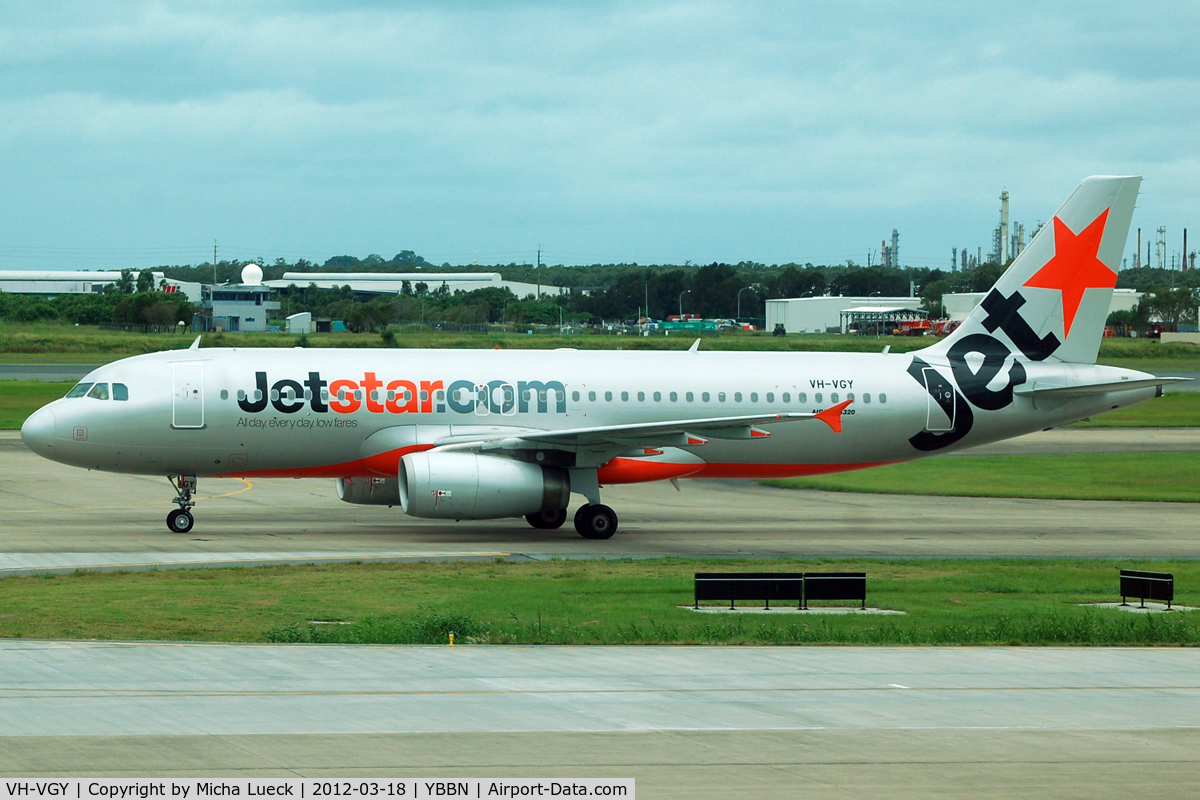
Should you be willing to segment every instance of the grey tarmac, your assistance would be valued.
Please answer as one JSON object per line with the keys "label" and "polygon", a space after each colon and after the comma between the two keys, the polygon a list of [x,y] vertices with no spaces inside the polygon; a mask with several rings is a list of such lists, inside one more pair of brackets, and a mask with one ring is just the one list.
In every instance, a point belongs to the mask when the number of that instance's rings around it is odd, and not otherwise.
{"label": "grey tarmac", "polygon": [[[185,536],[168,532],[164,523],[173,493],[165,479],[82,471],[39,458],[7,434],[0,445],[0,572],[204,563],[243,564],[328,560],[430,558],[652,557],[665,555],[759,557],[989,557],[1200,558],[1200,505],[1184,503],[1077,501],[878,495],[773,489],[747,481],[681,481],[681,493],[665,483],[607,487],[604,498],[620,514],[621,528],[613,540],[585,541],[568,525],[556,531],[537,531],[518,519],[459,523],[409,518],[397,508],[349,505],[338,500],[331,480],[202,480],[195,529]],[[1095,429],[1034,435],[1034,447],[1062,447],[1065,439],[1075,451],[1096,452],[1125,441],[1172,442],[1172,432]],[[1198,442],[1195,431],[1185,430],[1179,439]]]}
{"label": "grey tarmac", "polygon": [[237,776],[634,777],[640,797],[989,797],[1134,796],[1150,785],[1155,797],[1188,797],[1200,775],[1199,652],[1187,649],[635,647],[377,647],[10,642],[0,643],[4,729],[0,733],[0,772],[7,776],[83,775],[101,777],[212,775]]}

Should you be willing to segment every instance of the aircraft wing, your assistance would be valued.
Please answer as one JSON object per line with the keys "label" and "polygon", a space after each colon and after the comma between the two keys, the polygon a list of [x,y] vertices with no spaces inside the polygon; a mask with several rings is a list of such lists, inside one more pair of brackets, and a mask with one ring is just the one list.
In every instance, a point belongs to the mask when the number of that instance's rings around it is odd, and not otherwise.
{"label": "aircraft wing", "polygon": [[706,443],[707,437],[729,439],[767,438],[770,434],[758,426],[817,419],[825,423],[836,433],[841,433],[841,412],[853,401],[846,401],[818,412],[788,412],[693,419],[588,427],[549,431],[525,431],[508,436],[445,444],[438,449],[480,449],[487,450],[525,448],[532,446],[556,446],[568,449],[601,446],[637,447],[698,445]]}

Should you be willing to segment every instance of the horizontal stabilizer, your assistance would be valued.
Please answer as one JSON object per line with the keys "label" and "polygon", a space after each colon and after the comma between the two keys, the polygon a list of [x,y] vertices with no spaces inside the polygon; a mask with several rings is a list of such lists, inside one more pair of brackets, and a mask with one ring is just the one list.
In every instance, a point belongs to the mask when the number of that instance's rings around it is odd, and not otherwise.
{"label": "horizontal stabilizer", "polygon": [[1109,382],[1062,386],[1064,385],[1040,385],[1036,383],[1014,389],[1014,394],[1036,398],[1069,398],[1136,389],[1148,388],[1173,383],[1191,381],[1191,378],[1175,377],[1158,377],[1147,379]]}

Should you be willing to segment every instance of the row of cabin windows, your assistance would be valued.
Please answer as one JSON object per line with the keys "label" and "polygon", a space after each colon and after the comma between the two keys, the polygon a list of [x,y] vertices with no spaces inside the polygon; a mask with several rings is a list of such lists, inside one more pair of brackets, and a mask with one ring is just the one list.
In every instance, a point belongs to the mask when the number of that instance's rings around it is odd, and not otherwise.
{"label": "row of cabin windows", "polygon": [[[408,390],[380,392],[374,389],[371,393],[371,401],[379,402],[383,400],[393,401],[398,398],[402,402],[412,401]],[[562,393],[555,390],[552,398],[545,389],[538,393],[528,389],[524,394],[525,401],[546,400],[561,401],[565,399]],[[363,391],[358,389],[349,394],[343,390],[338,392],[338,400],[343,401],[351,396],[358,401],[363,401]],[[480,392],[464,389],[459,391],[458,401],[466,402],[474,393],[486,397]],[[503,402],[512,402],[514,395],[512,387],[503,387]],[[801,392],[795,395],[796,402],[801,405],[809,403],[807,393]],[[792,403],[792,393],[784,392],[779,395],[780,401],[785,404]],[[700,403],[712,403],[712,395],[708,392],[700,392]],[[776,393],[765,392],[764,397],[766,403],[776,403]],[[834,392],[829,394],[829,402],[835,404],[841,401],[841,394]],[[743,403],[743,392],[733,392],[731,400],[736,403]],[[695,393],[686,391],[683,398],[689,403],[697,401]],[[813,402],[819,404],[824,402],[824,393],[818,392],[813,394]],[[759,403],[759,392],[749,392],[749,403]],[[715,401],[722,403],[727,402],[727,393],[717,392]],[[271,389],[269,397],[273,402],[281,398],[279,390]],[[863,393],[860,401],[867,405],[872,402],[871,393]],[[613,391],[607,391],[603,393],[605,402],[611,402],[615,399]],[[651,394],[654,402],[662,402],[663,394],[657,390]],[[321,389],[321,400],[328,402],[331,396],[328,389]],[[572,391],[572,401],[580,403],[582,396],[580,391]],[[678,402],[679,394],[673,391],[667,395],[670,402]],[[638,402],[646,402],[646,392],[638,391],[636,397]],[[630,392],[621,391],[620,400],[627,403],[630,399]],[[597,393],[589,390],[586,400],[597,402]],[[437,402],[444,402],[444,392],[440,390],[434,393]],[[421,390],[417,395],[422,402],[429,399],[427,391]],[[312,400],[311,389],[305,389],[302,394],[304,400]],[[247,393],[240,389],[236,397],[240,401],[247,400]],[[253,401],[262,400],[262,392],[256,389],[253,393]],[[879,393],[876,400],[880,403],[887,403],[886,393]],[[298,397],[289,389],[285,391],[286,399],[292,400]],[[857,398],[854,392],[850,392],[845,395],[846,400],[853,401]],[[221,390],[222,399],[228,399],[228,390]]]}
{"label": "row of cabin windows", "polygon": [[[87,397],[102,400],[110,400],[109,383],[79,383],[70,390],[64,397],[68,398]],[[127,401],[129,397],[127,386],[122,383],[112,383],[111,399],[119,401]]]}
{"label": "row of cabin windows", "polygon": [[[797,404],[806,404],[808,400],[807,393],[801,392],[795,395]],[[780,401],[786,404],[792,402],[792,394],[784,391],[779,397]],[[776,403],[776,394],[772,392],[765,392],[764,397],[766,403]],[[712,401],[712,395],[708,392],[701,392],[699,402],[708,403]],[[734,403],[743,403],[743,392],[733,392],[732,397]],[[685,401],[691,403],[697,400],[694,392],[685,392],[684,397]],[[749,395],[749,403],[759,403],[759,393],[752,391]],[[716,401],[722,403],[727,402],[727,394],[719,391],[716,395]],[[834,392],[829,395],[830,402],[837,404],[840,400],[840,393]],[[662,402],[663,393],[657,391],[652,393],[653,402]],[[823,393],[814,393],[813,401],[818,404],[824,402]],[[607,390],[603,395],[605,401],[610,402],[615,398],[613,392]],[[630,399],[630,393],[623,390],[620,394],[620,400],[627,403]],[[678,402],[679,394],[673,391],[667,395],[670,402]],[[638,402],[645,402],[647,393],[639,391],[636,396]],[[597,400],[597,392],[589,391],[586,398],[593,402]],[[863,403],[871,403],[871,393],[864,393],[861,397]],[[887,403],[886,393],[878,393],[877,398],[879,403]],[[575,390],[572,394],[572,400],[576,402],[581,401],[581,393]],[[846,400],[855,401],[855,394],[851,392],[845,395]]]}

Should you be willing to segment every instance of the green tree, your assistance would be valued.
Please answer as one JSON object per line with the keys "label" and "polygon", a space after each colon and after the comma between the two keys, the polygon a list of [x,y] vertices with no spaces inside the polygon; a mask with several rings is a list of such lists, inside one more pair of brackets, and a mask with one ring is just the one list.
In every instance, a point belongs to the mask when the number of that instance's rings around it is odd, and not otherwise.
{"label": "green tree", "polygon": [[131,269],[122,269],[120,272],[120,277],[115,283],[115,288],[118,293],[126,295],[130,295],[134,293],[135,287]]}
{"label": "green tree", "polygon": [[136,283],[136,292],[146,292],[154,290],[154,275],[148,270],[143,270],[139,272]]}

